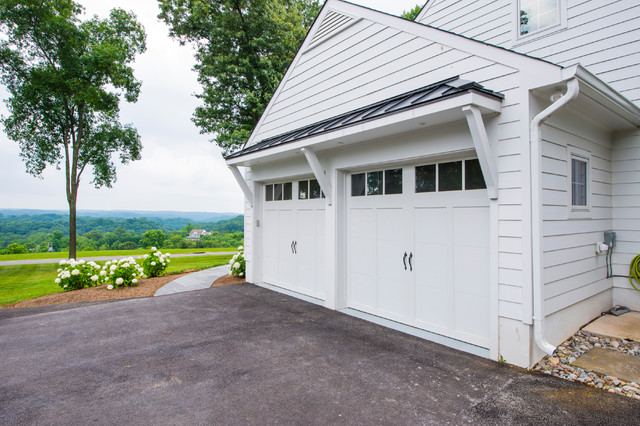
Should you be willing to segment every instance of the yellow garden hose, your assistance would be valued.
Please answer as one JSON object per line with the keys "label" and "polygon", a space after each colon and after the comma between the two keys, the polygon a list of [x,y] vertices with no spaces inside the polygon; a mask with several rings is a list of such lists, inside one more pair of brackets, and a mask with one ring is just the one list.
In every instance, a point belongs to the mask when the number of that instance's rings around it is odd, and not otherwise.
{"label": "yellow garden hose", "polygon": [[[640,253],[632,260],[630,265],[629,280],[633,288],[640,291]],[[634,278],[638,286],[633,282]]]}

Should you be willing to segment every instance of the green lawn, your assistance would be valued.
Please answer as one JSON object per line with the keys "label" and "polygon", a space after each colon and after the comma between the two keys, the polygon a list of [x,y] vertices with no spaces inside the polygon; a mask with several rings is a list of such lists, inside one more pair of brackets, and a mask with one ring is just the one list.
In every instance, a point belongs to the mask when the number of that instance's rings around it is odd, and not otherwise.
{"label": "green lawn", "polygon": [[[137,249],[135,250],[119,250],[97,251],[82,251],[77,253],[77,258],[79,259],[91,257],[108,256],[119,257],[117,256],[140,255],[146,254],[150,251],[146,249]],[[35,259],[68,258],[68,252],[53,252],[51,253],[34,253],[22,254],[0,255],[0,261]],[[213,252],[220,252],[237,251],[237,247],[230,248],[207,248],[173,249],[159,249],[164,253],[190,253]]]}
{"label": "green lawn", "polygon": [[[22,265],[0,266],[0,306],[38,297],[53,293],[61,292],[62,290],[54,281],[57,275],[58,264],[32,264],[30,265]],[[199,256],[172,258],[166,273],[173,274],[192,269],[205,269],[216,266],[227,264],[232,256],[228,255],[213,255],[209,256]]]}

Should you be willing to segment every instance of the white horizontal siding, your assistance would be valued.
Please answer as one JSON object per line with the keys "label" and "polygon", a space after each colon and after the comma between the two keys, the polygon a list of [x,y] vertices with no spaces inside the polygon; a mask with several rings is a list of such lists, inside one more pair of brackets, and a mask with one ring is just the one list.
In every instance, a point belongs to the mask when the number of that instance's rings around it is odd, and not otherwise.
{"label": "white horizontal siding", "polygon": [[[595,242],[603,240],[603,232],[613,229],[611,145],[611,137],[599,128],[566,113],[555,116],[543,127],[541,153],[542,177],[542,255],[545,304],[545,313],[550,314],[595,295],[612,286],[611,280],[606,279],[605,256],[595,254]],[[568,156],[571,150],[569,146],[587,151],[590,155],[589,172],[589,193],[590,211],[577,213],[570,212],[570,174]]]}
{"label": "white horizontal siding", "polygon": [[[621,275],[628,274],[630,261],[640,253],[640,172],[640,130],[625,135],[621,135],[613,141],[613,180],[614,184],[613,199],[613,229],[617,234],[617,245],[613,253],[614,274]],[[614,300],[624,300],[625,304],[635,310],[640,310],[640,292],[632,290],[627,278],[614,278]]]}
{"label": "white horizontal siding", "polygon": [[257,129],[253,138],[255,142],[350,111],[355,109],[456,75],[484,84],[492,90],[502,91],[518,87],[518,77],[513,69],[459,50],[400,32],[394,29],[363,19],[319,46],[303,53],[277,95],[270,105],[266,118]]}
{"label": "white horizontal siding", "polygon": [[473,2],[457,1],[436,1],[422,18],[421,22],[471,38],[508,48],[564,66],[579,63],[634,102],[640,106],[640,2],[627,0],[566,0],[566,25],[557,30],[516,39],[517,9],[510,0],[482,0]]}

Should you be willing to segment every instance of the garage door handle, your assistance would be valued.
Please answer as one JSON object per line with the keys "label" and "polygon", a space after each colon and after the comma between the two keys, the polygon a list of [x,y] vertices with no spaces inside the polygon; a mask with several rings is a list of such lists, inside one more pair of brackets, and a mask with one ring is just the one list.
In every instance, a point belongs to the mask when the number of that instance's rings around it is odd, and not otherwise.
{"label": "garage door handle", "polygon": [[297,254],[297,241],[295,241],[293,242],[294,254]]}
{"label": "garage door handle", "polygon": [[[412,271],[412,263],[413,253],[411,252],[409,256],[409,263],[410,271]],[[406,267],[405,268],[406,270]]]}
{"label": "garage door handle", "polygon": [[292,253],[292,254],[296,253],[294,251],[294,243],[293,239],[290,246]]}
{"label": "garage door handle", "polygon": [[407,254],[405,251],[403,258],[404,269],[406,270],[407,268],[406,260],[407,258]]}

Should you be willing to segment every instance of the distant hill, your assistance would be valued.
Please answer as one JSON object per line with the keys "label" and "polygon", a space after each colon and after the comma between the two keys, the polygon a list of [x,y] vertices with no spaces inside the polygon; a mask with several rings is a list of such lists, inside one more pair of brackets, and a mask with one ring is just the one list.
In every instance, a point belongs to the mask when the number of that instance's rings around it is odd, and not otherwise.
{"label": "distant hill", "polygon": [[[236,217],[243,213],[219,212],[192,212],[170,211],[148,211],[126,210],[78,210],[76,216],[108,218],[120,218],[124,219],[139,218],[144,218],[153,219],[157,218],[164,219],[182,219],[193,222],[216,222]],[[68,210],[50,210],[28,209],[0,209],[0,216],[20,216],[27,215],[32,216],[49,214],[62,215],[68,216]]]}

